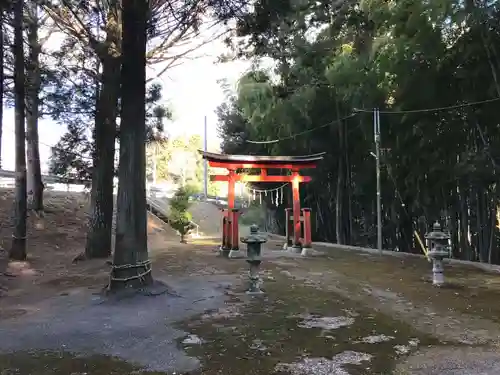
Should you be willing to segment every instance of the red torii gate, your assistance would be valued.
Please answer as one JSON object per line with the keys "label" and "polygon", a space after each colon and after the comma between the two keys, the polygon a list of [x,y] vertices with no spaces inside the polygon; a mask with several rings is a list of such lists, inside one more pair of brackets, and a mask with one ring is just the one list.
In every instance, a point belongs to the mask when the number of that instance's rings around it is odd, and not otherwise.
{"label": "red torii gate", "polygon": [[[292,186],[293,208],[293,221],[288,216],[289,209],[286,216],[287,243],[293,230],[293,247],[299,251],[302,247],[301,240],[301,214],[299,188],[300,183],[312,181],[310,176],[303,176],[298,173],[302,169],[315,168],[318,162],[323,159],[324,153],[315,154],[304,156],[260,156],[228,155],[199,151],[203,158],[208,161],[210,167],[227,169],[229,173],[225,175],[214,175],[210,176],[211,181],[228,181],[228,209],[223,211],[223,219],[222,250],[239,250],[238,224],[238,211],[235,207],[235,182],[290,182]],[[309,210],[303,209],[308,215],[304,214],[304,240],[310,247],[311,234]],[[292,171],[291,175],[267,175],[267,169],[286,169]],[[253,175],[236,172],[240,169],[260,169],[260,175]],[[291,220],[294,227],[289,226]]]}

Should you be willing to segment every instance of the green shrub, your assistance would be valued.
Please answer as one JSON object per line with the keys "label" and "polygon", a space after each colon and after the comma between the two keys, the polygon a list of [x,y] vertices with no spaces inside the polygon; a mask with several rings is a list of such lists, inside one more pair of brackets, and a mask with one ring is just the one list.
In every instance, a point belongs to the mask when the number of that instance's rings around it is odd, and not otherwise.
{"label": "green shrub", "polygon": [[184,187],[180,187],[173,196],[170,201],[170,209],[169,222],[170,226],[180,234],[181,238],[181,243],[186,243],[185,237],[193,227],[191,214],[188,211],[192,203],[189,199],[192,191],[192,189],[188,186]]}

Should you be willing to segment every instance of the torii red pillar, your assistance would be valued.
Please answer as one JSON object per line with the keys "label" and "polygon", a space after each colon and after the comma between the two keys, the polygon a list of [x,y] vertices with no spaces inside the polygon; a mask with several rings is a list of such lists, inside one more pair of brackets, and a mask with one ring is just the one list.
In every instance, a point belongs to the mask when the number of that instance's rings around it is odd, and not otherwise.
{"label": "torii red pillar", "polygon": [[300,213],[301,215],[300,208],[300,195],[299,188],[300,176],[298,170],[294,170],[292,174],[292,190],[293,212],[293,221],[294,235],[293,248],[297,249],[301,248],[300,240],[301,228]]}
{"label": "torii red pillar", "polygon": [[[228,170],[228,175],[214,175],[210,176],[212,181],[223,181],[228,182],[228,201],[227,224],[223,229],[223,242],[222,248],[223,252],[231,250],[235,252],[239,250],[238,225],[238,214],[235,208],[235,184],[237,181],[246,182],[290,182],[292,186],[293,200],[293,247],[296,249],[301,249],[301,216],[299,187],[301,182],[310,182],[312,177],[300,175],[299,170],[309,168],[315,168],[317,162],[323,158],[324,153],[306,156],[254,156],[232,155],[224,155],[206,152],[201,150],[199,151],[208,162],[211,167],[220,168],[224,168]],[[292,171],[292,175],[268,175],[268,169],[287,169]],[[261,171],[258,175],[238,173],[242,169],[257,169]],[[306,225],[307,230],[310,230],[310,225]],[[310,233],[306,236],[310,241]],[[225,248],[227,242],[229,249]],[[224,240],[227,236],[227,241]]]}
{"label": "torii red pillar", "polygon": [[235,184],[237,180],[237,175],[234,169],[228,169],[227,181],[228,183],[228,206],[227,219],[226,234],[229,240],[227,241],[228,245],[228,249],[224,249],[234,252],[232,253],[239,251],[239,236],[238,215],[238,211],[235,207]]}
{"label": "torii red pillar", "polygon": [[229,172],[227,176],[228,186],[228,208],[231,213],[232,208],[233,209],[234,209],[235,203],[235,170],[229,168],[228,172]]}

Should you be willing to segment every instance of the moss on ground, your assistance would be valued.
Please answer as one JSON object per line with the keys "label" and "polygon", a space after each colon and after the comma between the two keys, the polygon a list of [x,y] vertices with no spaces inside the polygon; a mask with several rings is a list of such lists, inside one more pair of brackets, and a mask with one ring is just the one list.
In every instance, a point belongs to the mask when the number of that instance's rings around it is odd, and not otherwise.
{"label": "moss on ground", "polygon": [[[266,295],[255,297],[244,309],[241,316],[227,317],[220,319],[196,319],[182,323],[182,328],[200,337],[206,342],[202,345],[184,346],[188,353],[202,359],[203,367],[197,374],[204,375],[227,374],[263,375],[272,374],[277,363],[291,363],[299,361],[301,357],[324,357],[329,358],[348,350],[372,354],[374,358],[361,366],[345,365],[351,375],[374,374],[391,374],[397,354],[395,348],[396,344],[408,346],[409,340],[417,339],[421,345],[431,345],[439,343],[437,339],[413,330],[410,326],[351,301],[345,299],[334,293],[305,286],[299,282],[279,275],[273,280],[265,283]],[[329,317],[348,316],[355,317],[352,325],[326,331],[319,328],[302,328],[298,326],[301,320],[298,314],[310,314]],[[369,344],[360,341],[364,336],[383,335],[395,337],[390,341]],[[243,292],[239,297],[233,296],[232,304],[249,299]]]}
{"label": "moss on ground", "polygon": [[500,299],[500,274],[486,271],[469,265],[445,264],[445,278],[446,284],[440,288],[433,287],[431,283],[431,274],[432,265],[424,258],[408,257],[382,256],[353,251],[344,251],[336,249],[328,249],[319,247],[318,250],[327,250],[327,259],[313,259],[303,260],[302,268],[308,269],[312,267],[316,271],[323,271],[334,270],[338,278],[353,281],[357,280],[381,289],[388,290],[398,294],[406,299],[422,306],[431,306],[435,309],[444,312],[455,312],[478,316],[496,322],[500,322],[500,305],[492,302]]}
{"label": "moss on ground", "polygon": [[65,352],[31,351],[27,352],[18,352],[10,354],[0,354],[0,375],[7,375],[95,375],[166,375],[165,373],[144,371],[139,367],[112,357],[99,355],[85,357]]}

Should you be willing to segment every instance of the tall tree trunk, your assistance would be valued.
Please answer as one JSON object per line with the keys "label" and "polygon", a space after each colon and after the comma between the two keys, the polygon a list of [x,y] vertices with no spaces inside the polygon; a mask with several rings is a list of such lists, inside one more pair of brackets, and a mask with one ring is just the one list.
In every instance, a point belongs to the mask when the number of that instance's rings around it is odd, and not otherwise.
{"label": "tall tree trunk", "polygon": [[41,48],[38,38],[39,21],[37,4],[34,1],[30,6],[28,18],[28,36],[29,56],[26,73],[27,79],[26,121],[27,129],[26,137],[27,145],[27,161],[28,165],[27,186],[28,195],[31,195],[31,207],[34,211],[39,213],[43,211],[43,190],[44,186],[42,182],[39,147],[38,121],[39,113],[39,94],[41,83],[39,60]]}
{"label": "tall tree trunk", "polygon": [[462,259],[468,260],[472,260],[473,258],[469,236],[469,215],[467,195],[466,186],[462,181],[459,192],[460,216],[460,230],[461,234],[460,239],[460,247],[462,251]]}
{"label": "tall tree trunk", "polygon": [[487,198],[486,200],[487,192],[483,187],[479,187],[476,191],[476,196],[477,200],[476,211],[477,229],[478,241],[477,250],[480,263],[481,262],[487,262],[489,250],[489,245],[490,245],[488,228],[489,224],[489,218],[488,214],[490,210],[487,204]]}
{"label": "tall tree trunk", "polygon": [[451,235],[452,253],[452,258],[460,258],[460,242],[459,219],[459,211],[458,198],[456,192],[450,192],[453,197],[453,203],[451,212],[450,231]]}
{"label": "tall tree trunk", "polygon": [[24,0],[19,0],[14,3],[14,20],[13,24],[14,30],[14,44],[13,48],[14,60],[14,80],[15,102],[15,148],[16,152],[15,157],[15,210],[13,239],[9,254],[10,259],[21,260],[26,260],[27,207],[27,189],[26,185],[27,181],[25,147],[25,76],[24,72],[25,66],[24,62],[23,33],[23,10]]}
{"label": "tall tree trunk", "polygon": [[97,52],[102,66],[102,85],[96,105],[96,112],[94,132],[95,152],[93,160],[91,197],[90,208],[90,215],[85,252],[85,258],[106,258],[111,254],[112,238],[113,206],[113,190],[114,164],[116,129],[116,121],[120,82],[120,54],[121,26],[119,22],[119,10],[117,2],[113,2],[108,13],[106,25],[106,41]]}
{"label": "tall tree trunk", "polygon": [[490,249],[488,261],[491,264],[497,264],[498,260],[498,240],[497,242],[498,234],[498,208],[500,189],[500,185],[496,184],[493,190],[493,196],[491,202],[491,222],[490,245]]}
{"label": "tall tree trunk", "polygon": [[344,132],[344,123],[340,119],[339,105],[336,102],[337,116],[339,117],[338,130],[338,137],[339,145],[338,149],[339,155],[338,161],[337,180],[336,205],[336,229],[337,243],[342,244],[346,244],[345,227],[345,202],[346,204],[345,195],[345,154],[344,139],[345,141]]}
{"label": "tall tree trunk", "polygon": [[352,179],[352,175],[350,159],[349,150],[348,136],[348,132],[344,128],[344,136],[345,156],[346,178],[346,199],[347,213],[346,220],[347,244],[351,245],[353,236],[353,225],[352,202],[352,186],[353,188]]}
{"label": "tall tree trunk", "polygon": [[121,95],[122,101],[121,110],[119,183],[118,188],[116,242],[113,261],[114,263],[109,290],[113,292],[128,287],[138,287],[151,284],[153,280],[151,272],[151,267],[148,261],[146,194],[145,189],[146,167],[145,142],[146,133],[145,114],[146,58],[146,28],[148,9],[148,3],[142,0],[132,0],[123,3],[123,11],[122,28],[123,26]]}
{"label": "tall tree trunk", "polygon": [[397,233],[398,233],[397,229],[398,215],[398,210],[397,206],[398,201],[396,199],[392,199],[390,205],[390,218],[388,226],[389,230],[388,239],[390,239],[390,244],[388,247],[392,250],[396,250],[398,246],[397,243]]}
{"label": "tall tree trunk", "polygon": [[4,86],[4,37],[3,33],[4,21],[5,17],[4,16],[4,10],[2,6],[0,6],[0,169],[2,165],[2,144],[3,122],[3,108]]}
{"label": "tall tree trunk", "polygon": [[92,171],[92,183],[90,209],[90,215],[85,252],[85,258],[104,258],[111,255],[113,211],[113,184],[116,129],[116,120],[118,99],[120,68],[120,58],[110,57],[102,61],[102,86],[97,104],[96,117],[94,132],[95,150],[94,163]]}
{"label": "tall tree trunk", "polygon": [[496,222],[496,206],[495,204],[491,204],[489,211],[489,230],[488,234],[489,236],[488,241],[488,245],[487,262],[491,265],[493,261],[494,243],[496,228],[495,224]]}
{"label": "tall tree trunk", "polygon": [[345,244],[345,240],[343,224],[343,216],[344,206],[343,208],[345,202],[344,197],[344,173],[342,159],[344,158],[340,155],[338,165],[338,169],[336,199],[336,236],[338,244]]}

